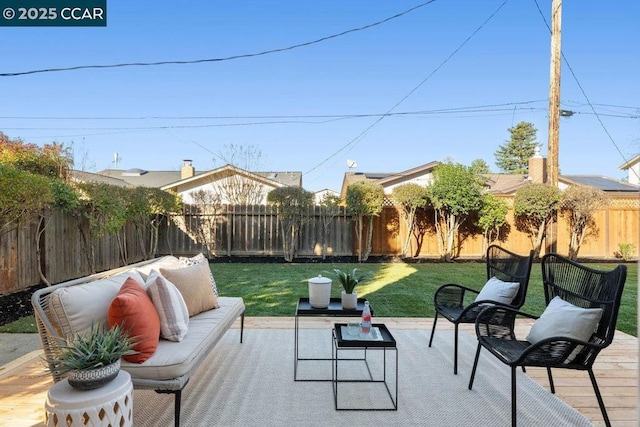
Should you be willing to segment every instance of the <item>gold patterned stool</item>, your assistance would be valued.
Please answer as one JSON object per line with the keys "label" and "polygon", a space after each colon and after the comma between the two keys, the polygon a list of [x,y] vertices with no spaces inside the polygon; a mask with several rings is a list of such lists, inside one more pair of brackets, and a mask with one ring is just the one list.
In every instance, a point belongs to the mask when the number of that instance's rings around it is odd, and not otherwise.
{"label": "gold patterned stool", "polygon": [[45,404],[46,414],[45,423],[47,427],[65,426],[70,427],[82,426],[103,427],[131,427],[133,418],[133,401],[132,397],[133,387],[129,373],[121,370],[116,378],[109,383],[99,388],[91,390],[78,390],[71,387],[66,379],[57,383],[49,390]]}

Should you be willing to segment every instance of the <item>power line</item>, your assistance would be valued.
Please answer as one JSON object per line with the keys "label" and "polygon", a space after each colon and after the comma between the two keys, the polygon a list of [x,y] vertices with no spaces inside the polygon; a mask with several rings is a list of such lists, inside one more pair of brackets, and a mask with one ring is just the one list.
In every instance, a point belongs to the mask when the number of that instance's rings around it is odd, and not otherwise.
{"label": "power line", "polygon": [[[305,115],[301,114],[287,115],[274,115],[258,116],[254,115],[246,116],[0,116],[0,119],[21,120],[203,120],[252,119],[271,119],[322,118],[352,118],[379,116],[388,113],[353,113],[351,114],[327,114]],[[500,107],[510,107],[516,105],[528,105],[547,101],[546,100],[535,100],[493,104],[478,105],[413,111],[392,113],[387,115],[403,115],[430,114],[454,112],[482,111],[486,109]],[[492,109],[486,111],[496,111]]]}
{"label": "power line", "polygon": [[434,75],[455,55],[494,17],[509,0],[506,0],[475,30],[447,57],[424,79],[404,96],[383,115],[376,120],[357,136],[349,142],[302,175],[306,175],[312,172],[342,152],[353,147],[374,127],[393,112],[397,107],[415,92]]}
{"label": "power line", "polygon": [[418,9],[435,2],[437,0],[430,0],[426,2],[418,5],[387,18],[367,25],[351,29],[310,41],[297,44],[291,46],[246,54],[242,54],[219,58],[213,58],[181,61],[175,60],[169,61],[143,62],[125,63],[101,65],[85,65],[55,68],[41,69],[19,72],[0,73],[0,77],[11,77],[42,73],[67,71],[87,69],[96,69],[117,68],[137,66],[184,65],[227,61],[260,56],[287,51],[320,43],[329,40],[378,26],[408,14]]}

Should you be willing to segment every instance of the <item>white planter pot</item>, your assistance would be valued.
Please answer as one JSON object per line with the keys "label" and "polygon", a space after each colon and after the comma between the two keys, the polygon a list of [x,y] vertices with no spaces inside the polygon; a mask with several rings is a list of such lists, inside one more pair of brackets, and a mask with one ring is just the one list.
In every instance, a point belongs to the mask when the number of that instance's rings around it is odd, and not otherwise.
{"label": "white planter pot", "polygon": [[355,291],[354,290],[351,294],[347,293],[343,290],[341,295],[342,301],[342,308],[352,310],[356,309],[357,305],[357,292]]}
{"label": "white planter pot", "polygon": [[320,276],[314,278],[308,279],[309,299],[311,307],[316,308],[324,308],[328,307],[330,300],[332,281],[328,278]]}

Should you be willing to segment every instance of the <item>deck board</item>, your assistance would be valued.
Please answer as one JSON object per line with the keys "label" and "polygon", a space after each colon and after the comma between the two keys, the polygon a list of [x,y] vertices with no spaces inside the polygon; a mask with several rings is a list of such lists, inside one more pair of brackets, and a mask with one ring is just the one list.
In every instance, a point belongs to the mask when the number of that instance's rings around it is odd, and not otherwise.
{"label": "deck board", "polygon": [[[601,353],[594,367],[595,373],[613,426],[629,427],[638,425],[638,360],[639,350],[637,338],[617,331],[612,345]],[[37,350],[0,368],[0,425],[19,427],[29,427],[44,426],[44,405],[47,391],[52,385],[51,378],[45,369],[40,358],[42,353]],[[556,369],[553,373],[557,396],[571,406],[591,419],[596,427],[604,424],[587,372]],[[291,317],[246,317],[245,328],[264,329],[293,329],[295,320]],[[425,329],[430,331],[433,320],[426,318],[376,318],[376,321],[383,322],[391,329]],[[300,328],[330,328],[337,318],[300,318]],[[546,370],[538,368],[527,368],[527,374],[547,390],[549,389]],[[438,323],[438,331],[454,329],[450,323],[442,321]],[[517,324],[519,334],[531,325],[525,321]],[[462,325],[461,329],[473,333],[473,325]],[[239,329],[239,321],[232,326]]]}

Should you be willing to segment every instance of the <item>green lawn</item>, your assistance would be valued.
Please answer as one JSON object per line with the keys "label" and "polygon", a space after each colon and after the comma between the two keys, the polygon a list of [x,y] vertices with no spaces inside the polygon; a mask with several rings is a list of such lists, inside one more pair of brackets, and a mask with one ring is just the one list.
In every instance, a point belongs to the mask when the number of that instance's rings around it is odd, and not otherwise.
{"label": "green lawn", "polygon": [[[211,266],[221,295],[242,296],[245,301],[248,316],[293,316],[298,297],[308,297],[307,279],[319,275],[332,277],[329,272],[334,268],[349,269],[356,267],[362,272],[371,271],[373,279],[356,287],[359,297],[365,297],[371,301],[377,317],[430,317],[434,316],[433,295],[438,286],[445,283],[457,283],[480,289],[486,280],[485,263],[426,263],[416,264],[394,263],[366,264],[320,264],[310,263],[300,264],[216,263]],[[637,311],[638,265],[630,262],[617,326],[618,330],[637,336]],[[540,264],[535,263],[532,269],[527,298],[523,311],[539,315],[545,309]],[[333,280],[332,296],[339,297],[341,290],[340,285]],[[593,268],[606,269],[614,268],[614,264],[589,264]]]}
{"label": "green lawn", "polygon": [[[307,280],[320,274],[331,277],[330,271],[334,268],[346,269],[357,268],[363,272],[371,272],[373,279],[356,287],[359,297],[365,297],[371,301],[377,317],[430,317],[434,316],[433,295],[438,286],[445,283],[459,283],[480,289],[486,280],[486,272],[484,263],[465,263],[426,263],[416,264],[394,263],[366,264],[330,264],[308,263],[301,264],[259,263],[216,263],[210,265],[221,295],[242,296],[247,306],[247,316],[293,316],[298,298],[308,296]],[[637,309],[638,267],[636,263],[628,263],[628,274],[617,326],[618,330],[637,336]],[[539,315],[544,309],[544,300],[539,262],[533,265],[524,311]],[[0,327],[0,332],[36,332],[32,317]],[[332,296],[339,297],[341,289],[334,279]],[[594,268],[611,269],[615,264],[589,264]]]}

